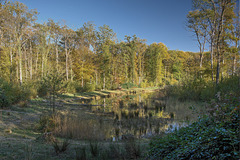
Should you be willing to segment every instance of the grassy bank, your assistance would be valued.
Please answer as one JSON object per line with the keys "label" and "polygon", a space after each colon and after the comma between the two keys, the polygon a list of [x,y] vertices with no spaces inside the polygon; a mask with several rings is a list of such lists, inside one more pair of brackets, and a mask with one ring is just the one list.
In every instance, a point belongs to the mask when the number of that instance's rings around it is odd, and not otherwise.
{"label": "grassy bank", "polygon": [[[20,104],[16,104],[0,110],[0,159],[39,159],[77,159],[77,157],[80,159],[85,157],[87,159],[129,159],[134,158],[143,159],[145,155],[144,154],[149,142],[148,140],[128,141],[114,142],[108,141],[93,141],[95,146],[91,146],[89,140],[68,139],[69,145],[65,151],[61,153],[57,153],[53,142],[43,138],[43,130],[39,130],[40,120],[44,115],[49,116],[52,110],[48,99],[41,98],[37,98],[25,102],[24,105]],[[132,89],[126,89],[111,91],[112,90],[90,92],[75,94],[75,96],[70,94],[65,94],[56,99],[57,110],[63,114],[67,109],[77,108],[72,106],[75,100],[80,98],[85,99],[91,99],[96,96],[103,97],[116,96],[145,92],[151,92],[156,90],[158,88],[149,88],[145,89],[137,88]],[[84,119],[99,119],[98,115],[90,113],[80,112],[78,116]],[[63,142],[65,139],[54,135],[54,139],[58,139],[59,142]],[[88,110],[89,107],[81,107],[82,111]],[[98,142],[98,148],[96,150],[96,143]],[[60,149],[61,147],[61,143],[59,143]],[[96,151],[92,151],[94,147]],[[46,125],[45,123],[40,125]],[[98,153],[91,153],[96,152]]]}
{"label": "grassy bank", "polygon": [[146,92],[153,92],[159,90],[159,88],[157,87],[151,87],[147,88],[132,88],[128,89],[110,90],[106,90],[96,91],[88,92],[74,93],[76,94],[66,93],[62,94],[62,97],[67,98],[71,98],[88,99],[98,99],[106,97],[111,97],[125,95],[130,94],[134,94]]}

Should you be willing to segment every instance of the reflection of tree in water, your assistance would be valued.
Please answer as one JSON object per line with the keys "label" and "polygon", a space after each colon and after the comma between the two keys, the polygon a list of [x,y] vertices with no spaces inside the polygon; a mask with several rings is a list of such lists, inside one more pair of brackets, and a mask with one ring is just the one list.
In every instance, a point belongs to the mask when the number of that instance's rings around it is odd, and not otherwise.
{"label": "reflection of tree in water", "polygon": [[91,104],[90,109],[93,114],[101,118],[99,118],[98,122],[94,125],[101,130],[104,130],[104,134],[106,135],[106,138],[115,137],[114,140],[119,140],[124,135],[133,135],[138,138],[146,137],[164,132],[172,126],[167,124],[171,124],[180,120],[186,120],[186,116],[190,121],[192,117],[191,111],[188,112],[187,109],[188,104],[173,99],[169,99],[158,97],[158,93],[143,93],[145,94],[133,95],[127,95],[120,97],[103,98],[98,100],[93,100],[88,104]]}

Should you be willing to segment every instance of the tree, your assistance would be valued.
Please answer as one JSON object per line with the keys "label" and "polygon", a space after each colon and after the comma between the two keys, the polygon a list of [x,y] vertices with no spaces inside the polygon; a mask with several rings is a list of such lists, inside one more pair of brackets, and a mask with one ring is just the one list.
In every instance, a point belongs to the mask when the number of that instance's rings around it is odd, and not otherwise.
{"label": "tree", "polygon": [[155,86],[160,84],[162,83],[163,73],[163,60],[167,55],[167,47],[162,43],[153,43],[147,48],[145,53],[144,56],[145,62],[145,66],[146,76],[149,82],[153,82],[155,85]]}
{"label": "tree", "polygon": [[56,58],[56,63],[57,71],[59,71],[59,43],[62,37],[61,38],[62,34],[61,31],[62,31],[60,26],[59,23],[55,23],[52,19],[49,19],[47,24],[50,28],[50,36],[52,39],[54,43],[55,51],[55,56],[56,54],[55,60]]}
{"label": "tree", "polygon": [[9,44],[9,53],[11,62],[11,66],[10,73],[12,78],[13,60],[13,55],[14,51],[17,53],[16,58],[18,58],[17,67],[17,76],[19,76],[19,81],[21,85],[23,81],[22,61],[23,63],[22,54],[22,46],[27,40],[27,36],[23,37],[28,29],[33,23],[36,19],[37,11],[35,10],[28,10],[27,6],[19,2],[12,2],[6,1],[5,4],[1,6],[1,13],[2,17],[1,28],[1,36],[3,41],[6,40],[5,45]]}
{"label": "tree", "polygon": [[202,14],[199,10],[194,10],[196,11],[190,11],[187,16],[188,20],[188,24],[187,27],[195,34],[199,45],[200,53],[200,70],[202,67],[203,59],[203,55],[205,48],[205,46],[207,38],[207,20]]}
{"label": "tree", "polygon": [[97,44],[96,48],[98,56],[99,65],[100,73],[102,74],[103,84],[103,89],[105,89],[106,85],[106,81],[110,82],[111,77],[110,76],[112,73],[111,67],[112,56],[111,51],[112,47],[114,44],[116,34],[113,31],[109,26],[105,25],[99,27],[99,32],[97,32]]}
{"label": "tree", "polygon": [[[69,29],[67,25],[64,25],[62,28],[62,40],[61,42],[65,51],[65,62],[66,78],[67,82],[69,79],[69,62],[70,64],[71,69],[72,67],[71,63],[72,65],[70,54],[75,47],[76,43],[75,44],[76,40],[75,42],[76,35],[76,31],[75,33],[72,29]],[[73,78],[71,74],[71,79]]]}
{"label": "tree", "polygon": [[55,69],[51,69],[53,70],[50,70],[48,74],[44,77],[43,77],[42,81],[42,85],[46,88],[47,88],[47,89],[50,94],[50,101],[52,108],[53,113],[55,113],[55,106],[56,108],[55,101],[56,97],[61,90],[65,87],[64,82],[64,74],[62,73],[57,72],[57,70]]}
{"label": "tree", "polygon": [[[213,69],[213,53],[215,50],[216,54],[217,65],[216,72],[216,84],[220,83],[219,82],[220,72],[220,67],[222,56],[223,56],[224,46],[226,36],[227,28],[231,25],[233,17],[234,17],[234,11],[233,13],[234,5],[235,3],[229,0],[208,0],[210,1],[202,0],[193,0],[193,4],[195,11],[193,12],[199,12],[201,16],[205,20],[206,17],[208,28],[209,26],[209,30],[208,34],[210,38],[211,54],[211,66]],[[213,78],[213,71],[212,73],[212,80]]]}

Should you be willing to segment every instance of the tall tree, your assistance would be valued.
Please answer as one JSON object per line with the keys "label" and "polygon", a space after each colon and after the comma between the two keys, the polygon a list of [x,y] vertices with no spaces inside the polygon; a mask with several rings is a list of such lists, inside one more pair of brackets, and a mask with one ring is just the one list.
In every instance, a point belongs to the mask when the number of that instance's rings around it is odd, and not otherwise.
{"label": "tall tree", "polygon": [[194,10],[196,11],[190,11],[187,16],[188,20],[188,25],[187,25],[190,30],[194,33],[197,39],[199,45],[200,53],[200,69],[202,68],[203,58],[203,54],[205,50],[205,46],[207,38],[207,20],[202,14],[199,10]]}

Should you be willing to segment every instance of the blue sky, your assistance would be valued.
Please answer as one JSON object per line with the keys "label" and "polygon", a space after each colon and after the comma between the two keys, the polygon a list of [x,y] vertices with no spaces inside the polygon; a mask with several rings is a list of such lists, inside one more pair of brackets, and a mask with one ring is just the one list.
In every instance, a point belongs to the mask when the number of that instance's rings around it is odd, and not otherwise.
{"label": "blue sky", "polygon": [[45,22],[50,18],[56,21],[60,21],[65,20],[66,24],[73,29],[80,28],[84,22],[92,21],[98,27],[105,24],[110,26],[117,35],[117,39],[124,40],[125,35],[131,36],[135,34],[136,36],[147,40],[147,44],[150,44],[154,42],[163,42],[170,50],[178,50],[198,52],[198,48],[197,43],[194,38],[193,33],[187,31],[186,25],[186,15],[191,9],[191,0],[17,0],[27,5],[29,9],[37,9],[39,13],[38,18],[39,23]]}

